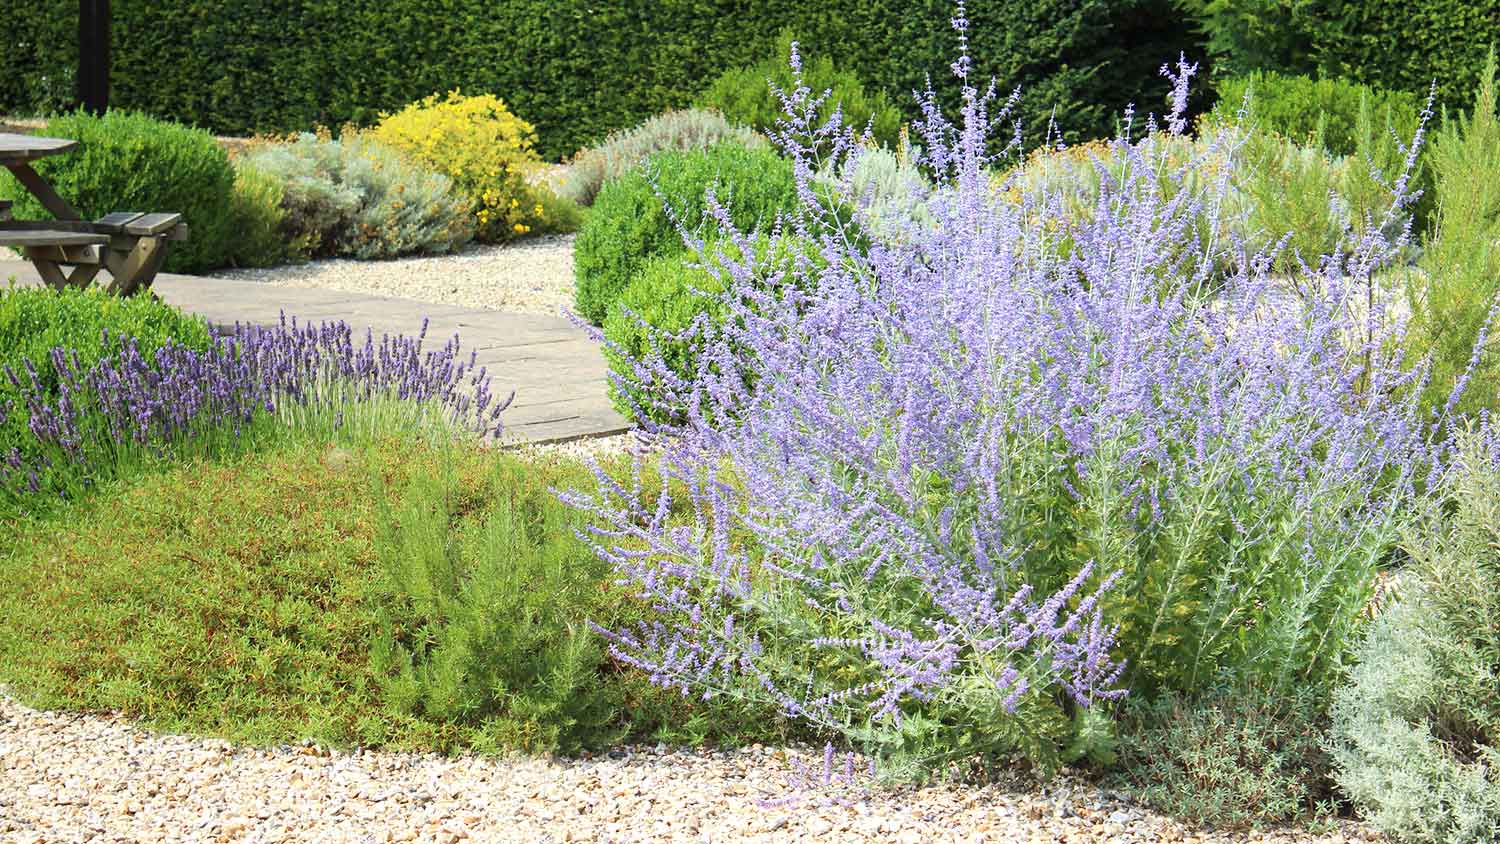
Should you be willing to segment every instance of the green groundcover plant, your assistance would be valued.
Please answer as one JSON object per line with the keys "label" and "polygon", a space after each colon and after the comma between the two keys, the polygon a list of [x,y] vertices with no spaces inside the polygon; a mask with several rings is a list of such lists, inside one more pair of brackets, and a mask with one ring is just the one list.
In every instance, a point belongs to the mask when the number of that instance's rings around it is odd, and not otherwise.
{"label": "green groundcover plant", "polygon": [[159,729],[213,734],[262,745],[313,739],[327,744],[433,751],[525,749],[538,752],[597,747],[628,739],[682,742],[774,740],[784,729],[764,710],[683,699],[615,666],[583,619],[618,623],[639,617],[640,608],[576,536],[579,515],[556,500],[551,488],[584,481],[589,469],[573,460],[517,457],[398,428],[339,437],[293,436],[234,459],[188,458],[162,471],[109,486],[45,520],[3,525],[7,550],[0,557],[0,684],[31,705],[74,710],[121,711]]}

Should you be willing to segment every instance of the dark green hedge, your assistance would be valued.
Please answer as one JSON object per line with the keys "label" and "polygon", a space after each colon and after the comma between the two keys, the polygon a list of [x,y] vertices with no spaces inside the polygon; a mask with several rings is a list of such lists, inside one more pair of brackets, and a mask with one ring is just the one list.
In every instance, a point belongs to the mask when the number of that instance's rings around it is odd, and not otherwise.
{"label": "dark green hedge", "polygon": [[1313,39],[1320,71],[1325,75],[1339,75],[1386,88],[1424,93],[1435,80],[1439,102],[1450,107],[1469,108],[1490,47],[1500,39],[1500,4],[1491,0],[1323,0]]}
{"label": "dark green hedge", "polygon": [[1490,45],[1500,41],[1500,4],[1491,0],[1177,0],[1188,17],[1198,19],[1218,77],[1226,77],[1261,71],[1349,78],[1375,87],[1424,95],[1435,80],[1440,104],[1468,108]]}
{"label": "dark green hedge", "polygon": [[[114,106],[193,123],[224,133],[292,130],[364,120],[436,91],[457,88],[498,93],[538,129],[542,154],[555,159],[667,108],[686,105],[723,70],[752,63],[769,51],[784,26],[803,34],[806,51],[831,55],[912,114],[910,92],[930,73],[951,103],[957,99],[948,66],[957,53],[950,0],[476,0],[114,0]],[[973,54],[980,74],[997,76],[1003,89],[1025,86],[1029,115],[1039,124],[1055,105],[1058,122],[1072,138],[1107,134],[1127,101],[1158,111],[1164,91],[1156,67],[1194,45],[1169,0],[991,0],[971,4]],[[76,2],[23,3],[6,12],[0,39],[0,110],[26,112],[70,106],[71,69],[76,60]]]}

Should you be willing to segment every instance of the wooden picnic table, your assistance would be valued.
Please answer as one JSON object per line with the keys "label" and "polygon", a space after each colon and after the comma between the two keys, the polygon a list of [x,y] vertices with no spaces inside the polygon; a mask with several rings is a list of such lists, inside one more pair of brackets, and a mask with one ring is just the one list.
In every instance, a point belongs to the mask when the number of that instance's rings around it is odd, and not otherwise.
{"label": "wooden picnic table", "polygon": [[55,288],[87,286],[102,267],[112,276],[109,292],[128,295],[148,289],[164,261],[168,242],[187,239],[187,228],[177,213],[116,212],[92,222],[86,220],[31,167],[30,162],[47,156],[64,154],[79,146],[76,140],[0,132],[0,166],[6,167],[55,219],[40,221],[11,220],[11,203],[0,199],[0,246],[18,248],[35,266],[45,282]]}

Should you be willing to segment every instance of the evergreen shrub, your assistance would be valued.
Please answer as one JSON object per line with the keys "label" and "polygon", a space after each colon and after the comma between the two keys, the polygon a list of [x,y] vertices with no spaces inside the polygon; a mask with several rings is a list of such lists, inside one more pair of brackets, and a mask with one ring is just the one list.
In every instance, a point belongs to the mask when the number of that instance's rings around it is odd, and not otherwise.
{"label": "evergreen shrub", "polygon": [[686,251],[679,224],[695,237],[710,238],[719,226],[709,212],[708,191],[727,210],[736,227],[771,226],[777,218],[796,207],[796,191],[790,163],[769,149],[748,147],[732,142],[723,142],[703,150],[665,152],[650,158],[644,167],[604,186],[575,241],[576,308],[579,315],[594,325],[602,325],[610,307],[650,259]]}
{"label": "evergreen shrub", "polygon": [[[98,117],[81,112],[52,117],[39,134],[79,140],[79,146],[67,154],[45,157],[31,165],[85,220],[120,211],[181,213],[191,235],[186,241],[171,243],[164,270],[185,273],[203,272],[227,265],[234,247],[234,172],[224,151],[209,132],[136,113],[114,110]],[[53,217],[8,171],[0,172],[0,198],[14,199],[13,215],[21,219],[47,219]]]}

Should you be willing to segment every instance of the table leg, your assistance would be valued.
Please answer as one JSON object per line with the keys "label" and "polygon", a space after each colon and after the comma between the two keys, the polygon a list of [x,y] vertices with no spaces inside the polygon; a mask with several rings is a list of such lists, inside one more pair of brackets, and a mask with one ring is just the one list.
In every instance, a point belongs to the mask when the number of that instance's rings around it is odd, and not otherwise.
{"label": "table leg", "polygon": [[160,268],[166,253],[164,241],[157,237],[141,237],[129,251],[110,249],[105,258],[106,265],[114,278],[108,288],[110,293],[126,296],[149,287]]}
{"label": "table leg", "polygon": [[34,266],[38,274],[47,285],[53,289],[60,291],[68,285],[69,278],[62,271],[59,265],[53,261],[28,255],[28,258]]}
{"label": "table leg", "polygon": [[43,206],[59,220],[72,221],[81,221],[82,217],[43,179],[25,162],[5,165],[26,189],[41,202]]}

